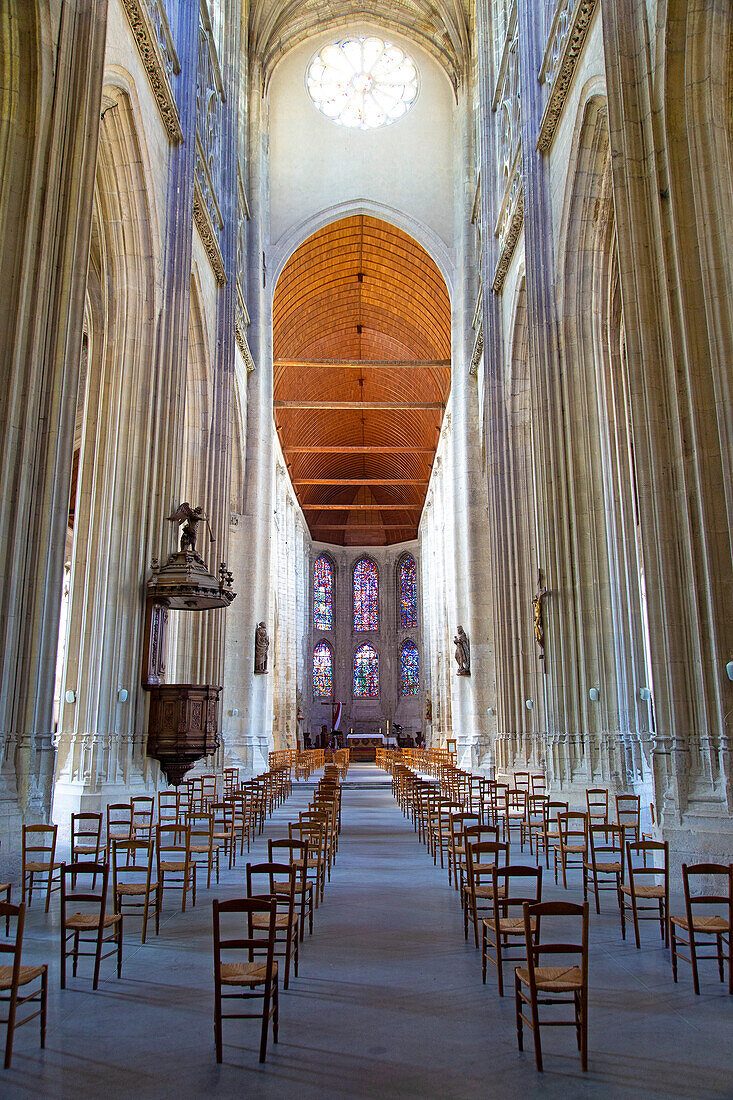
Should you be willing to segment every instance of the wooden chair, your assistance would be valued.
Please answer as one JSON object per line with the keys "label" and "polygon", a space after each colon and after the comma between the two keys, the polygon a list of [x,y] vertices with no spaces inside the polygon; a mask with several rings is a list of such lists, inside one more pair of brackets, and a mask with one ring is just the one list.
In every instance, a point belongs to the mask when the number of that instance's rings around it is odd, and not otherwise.
{"label": "wooden chair", "polygon": [[549,800],[545,794],[530,794],[526,800],[526,815],[522,827],[522,852],[524,841],[528,842],[530,853],[539,857],[539,845],[545,829],[545,805]]}
{"label": "wooden chair", "polygon": [[[587,854],[583,861],[583,882],[584,900],[587,900],[589,883],[594,891],[596,911],[600,915],[600,890],[615,889],[619,909],[622,903],[621,893],[624,865],[624,844],[625,840],[623,828],[615,824],[589,823],[587,827]],[[609,883],[609,875],[613,881]]]}
{"label": "wooden chair", "polygon": [[516,787],[505,789],[503,793],[503,806],[499,808],[504,826],[504,839],[511,843],[512,830],[516,830],[519,834],[520,842],[520,850],[523,851],[523,832],[526,815],[527,791],[522,788]]}
{"label": "wooden chair", "polygon": [[594,824],[599,823],[605,824],[608,820],[608,811],[609,793],[607,789],[599,788],[591,788],[586,790],[587,811],[590,822]]}
{"label": "wooden chair", "polygon": [[634,842],[640,840],[640,796],[632,794],[616,794],[615,799],[617,824],[624,829],[625,839]]}
{"label": "wooden chair", "polygon": [[322,824],[315,822],[291,822],[288,827],[289,839],[308,843],[307,877],[313,885],[316,910],[323,900],[325,888],[326,836],[325,829]]}
{"label": "wooden chair", "polygon": [[[23,966],[21,962],[26,907],[24,903],[15,906],[8,902],[0,902],[0,920],[5,917],[7,941],[10,941],[10,922],[15,919],[15,936],[12,942],[0,942],[0,955],[11,956],[11,961],[0,966],[0,1001],[8,1003],[8,1014],[3,1020],[7,1025],[4,1068],[8,1069],[11,1065],[14,1034],[15,1029],[40,1016],[40,1047],[45,1048],[47,1004],[47,964]],[[17,1019],[17,1009],[26,1004],[40,1005],[38,1009],[22,1019]],[[20,990],[39,980],[40,984],[26,993],[20,994]]]}
{"label": "wooden chair", "polygon": [[[22,901],[31,907],[35,875],[44,876],[46,881],[46,895],[45,912],[48,913],[52,893],[59,889],[62,875],[63,863],[55,860],[58,825],[34,824],[23,826],[22,837]],[[53,875],[58,870],[57,885],[53,887]]]}
{"label": "wooden chair", "polygon": [[464,938],[468,940],[468,930],[469,922],[473,924],[475,947],[479,948],[479,921],[488,913],[493,913],[493,867],[499,865],[506,865],[509,847],[507,843],[498,841],[495,836],[493,840],[479,841],[472,843],[467,840],[466,849],[466,863],[467,871],[463,902],[464,924]]}
{"label": "wooden chair", "polygon": [[[626,913],[631,912],[634,927],[636,947],[640,948],[639,920],[659,920],[661,933],[665,946],[669,947],[669,855],[668,842],[640,841],[626,844],[627,879],[621,886],[621,905],[620,909],[622,938],[626,939]],[[654,863],[656,855],[662,855],[662,865],[658,868]],[[654,881],[649,885],[644,885],[644,880],[655,879],[662,877],[662,883]],[[652,860],[651,866],[646,863],[649,856]],[[643,904],[646,900],[651,904]],[[654,911],[647,916],[649,910]]]}
{"label": "wooden chair", "polygon": [[534,795],[547,795],[547,781],[544,774],[533,774],[531,777],[531,793]]}
{"label": "wooden chair", "polygon": [[163,824],[180,824],[185,820],[187,800],[186,796],[180,791],[175,790],[171,791],[162,791],[158,793],[158,823]]}
{"label": "wooden chair", "polygon": [[555,859],[554,866],[555,880],[557,884],[557,869],[559,860],[562,872],[563,887],[567,890],[567,868],[574,866],[582,870],[583,862],[587,857],[586,828],[587,815],[578,811],[566,811],[557,814],[559,836],[555,846]]}
{"label": "wooden chair", "polygon": [[[219,883],[219,845],[214,839],[214,815],[209,809],[202,812],[189,813],[186,820],[190,830],[190,853],[194,863],[205,864],[207,869],[207,890],[210,886],[212,873],[215,864],[216,872],[216,882]],[[200,855],[203,859],[197,859]]]}
{"label": "wooden chair", "polygon": [[[288,990],[291,961],[293,965],[295,978],[298,976],[299,953],[299,912],[296,908],[295,901],[297,870],[292,864],[267,862],[258,864],[246,864],[247,895],[251,898],[257,897],[263,900],[274,900],[278,908],[275,923],[275,954],[283,955],[285,962],[283,988]],[[254,916],[253,927],[264,930],[265,916]]]}
{"label": "wooden chair", "polygon": [[499,841],[499,827],[485,824],[467,824],[463,831],[458,861],[459,881],[459,894],[463,906],[466,897],[465,887],[467,879],[467,845],[485,842]]}
{"label": "wooden chair", "polygon": [[531,777],[529,772],[518,772],[514,774],[514,788],[523,791],[528,796],[530,792]]}
{"label": "wooden chair", "polygon": [[464,833],[467,827],[480,825],[480,814],[469,812],[452,812],[450,816],[450,841],[448,851],[448,872],[449,882],[452,882],[456,890],[460,890],[459,877],[460,872],[462,884],[462,873],[465,863]]}
{"label": "wooden chair", "polygon": [[296,868],[296,899],[299,899],[300,925],[300,940],[303,941],[307,914],[308,918],[309,934],[313,934],[314,906],[314,893],[313,882],[308,880],[308,842],[284,838],[279,840],[268,839],[268,859],[270,863],[278,862],[277,856],[286,856],[289,863]]}
{"label": "wooden chair", "polygon": [[[71,813],[71,854],[72,862],[88,860],[97,863],[101,862],[102,842],[102,814],[94,812]],[[93,890],[96,886],[95,880],[92,885]]]}
{"label": "wooden chair", "polygon": [[239,787],[239,767],[230,767],[224,769],[223,775],[224,785],[224,796],[227,797],[235,793]]}
{"label": "wooden chair", "polygon": [[[728,993],[733,995],[733,969],[731,955],[731,931],[733,927],[733,864],[728,865],[707,863],[688,866],[683,862],[682,868],[685,909],[684,916],[671,916],[671,955],[674,981],[677,982],[677,962],[679,957],[690,963],[692,969],[694,993],[700,995],[698,961],[708,959],[717,959],[720,982],[725,980],[724,963],[728,961]],[[690,878],[698,879],[705,892],[693,894],[690,889]],[[722,879],[720,892],[709,893],[711,879]],[[700,948],[712,947],[711,938],[715,941],[715,954],[702,954]],[[690,952],[688,957],[679,950],[680,945],[688,947]],[[686,933],[687,939],[680,935],[680,931]],[[708,915],[712,908],[714,915]]]}
{"label": "wooden chair", "polygon": [[256,823],[253,811],[253,801],[250,789],[244,787],[229,796],[234,821],[235,835],[239,837],[240,847],[240,857],[244,854],[245,840],[248,853],[255,831]]}
{"label": "wooden chair", "polygon": [[[265,1062],[269,1024],[272,1018],[274,1043],[278,1041],[278,965],[274,957],[277,908],[275,900],[265,901],[250,898],[220,902],[214,898],[213,905],[214,996],[214,1015],[216,1059],[219,1064],[223,1061],[223,1033],[222,1023],[224,1019],[261,1018],[262,1023],[259,1058],[260,1063]],[[223,1002],[235,999],[247,1001],[262,998],[262,1011],[257,1013],[223,1013]],[[237,919],[233,934],[225,938],[222,934],[222,919],[231,916]],[[221,956],[225,951],[229,959],[232,953],[246,952],[245,961],[224,961]],[[267,927],[255,927],[255,920],[262,924]]]}
{"label": "wooden chair", "polygon": [[131,839],[140,840],[147,842],[153,840],[153,833],[155,810],[155,802],[153,797],[147,796],[136,796],[130,799],[131,813]]}
{"label": "wooden chair", "polygon": [[212,807],[213,803],[217,800],[217,776],[214,774],[206,774],[201,776],[201,790],[204,810],[209,811]]}
{"label": "wooden chair", "polygon": [[106,857],[108,863],[111,859],[111,849],[113,840],[128,840],[133,839],[132,830],[132,807],[129,803],[108,804],[106,808],[107,829],[106,842]]}
{"label": "wooden chair", "polygon": [[236,840],[234,807],[229,798],[219,802],[212,803],[211,810],[214,820],[214,828],[213,837],[214,843],[222,848],[225,856],[228,860],[228,869],[232,870],[236,863]]}
{"label": "wooden chair", "polygon": [[[158,824],[156,831],[157,875],[156,879],[160,891],[161,905],[165,889],[181,889],[182,896],[181,911],[185,913],[187,893],[191,892],[193,907],[196,903],[196,886],[197,866],[191,856],[190,828],[188,824]],[[171,881],[166,882],[167,876]]]}
{"label": "wooden chair", "polygon": [[[78,862],[63,865],[61,881],[61,934],[60,987],[66,989],[66,959],[71,956],[73,961],[73,977],[77,974],[78,959],[83,956],[94,957],[93,989],[97,990],[102,959],[115,955],[117,959],[117,978],[122,978],[123,918],[120,913],[107,914],[106,908],[109,874],[109,864],[103,863]],[[101,893],[96,894],[91,886],[87,891],[76,886],[79,877],[93,877],[95,882],[97,874],[101,876],[102,884]],[[68,908],[74,909],[79,905],[94,911],[74,911],[69,915]],[[104,954],[102,946],[106,943],[112,943],[113,947]],[[82,944],[93,945],[93,951],[80,950]],[[71,890],[67,886],[67,878],[71,883]],[[90,938],[84,938],[85,933],[91,933]]]}
{"label": "wooden chair", "polygon": [[299,821],[304,824],[312,824],[322,827],[324,834],[324,859],[325,869],[328,881],[330,881],[333,855],[333,821],[332,816],[329,812],[321,811],[309,811],[299,812]]}
{"label": "wooden chair", "polygon": [[186,780],[187,802],[187,813],[190,814],[202,812],[205,808],[204,804],[203,789],[203,782],[201,776],[190,777]]}
{"label": "wooden chair", "polygon": [[162,899],[161,888],[157,878],[153,878],[153,870],[155,855],[155,843],[153,839],[148,840],[112,841],[113,898],[114,911],[123,915],[123,905],[130,909],[143,909],[143,917],[141,943],[145,944],[149,911],[152,897],[155,917],[155,933],[159,935],[159,917]]}
{"label": "wooden chair", "polygon": [[559,827],[557,819],[557,814],[568,812],[569,807],[567,802],[549,799],[544,805],[544,825],[541,836],[537,838],[538,845],[537,856],[539,860],[539,845],[541,844],[544,852],[546,869],[549,869],[550,850],[553,850],[553,860],[555,860],[555,854],[560,837]]}
{"label": "wooden chair", "polygon": [[[523,917],[527,965],[515,969],[515,1000],[518,1049],[523,1051],[523,1025],[527,1025],[533,1032],[537,1071],[543,1070],[540,1030],[541,1026],[570,1026],[575,1028],[582,1070],[587,1070],[588,1002],[588,952],[589,908],[587,901],[581,905],[563,902],[549,902],[524,905]],[[570,1020],[560,1019],[539,1020],[539,1006],[572,1004],[574,1017]],[[555,922],[558,917],[562,922],[562,942],[546,942],[543,938],[543,923]],[[580,919],[580,942],[569,942],[565,926],[569,919]],[[551,956],[554,963],[563,958],[562,965],[539,966],[542,956]],[[529,1005],[531,1017],[525,1015],[522,1008]]]}
{"label": "wooden chair", "polygon": [[[482,919],[482,983],[486,983],[487,962],[491,962],[497,968],[498,990],[500,997],[504,994],[503,973],[503,963],[510,960],[507,953],[512,941],[524,940],[525,930],[523,911],[524,903],[535,904],[541,900],[542,878],[542,868],[518,865],[496,866],[492,867],[492,900],[493,916]],[[495,954],[489,953],[492,947]]]}

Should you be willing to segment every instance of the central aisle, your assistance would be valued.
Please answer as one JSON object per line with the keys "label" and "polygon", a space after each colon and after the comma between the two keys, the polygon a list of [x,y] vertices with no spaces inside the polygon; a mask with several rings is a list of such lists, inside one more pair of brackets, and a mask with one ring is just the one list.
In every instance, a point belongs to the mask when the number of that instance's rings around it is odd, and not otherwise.
{"label": "central aisle", "polygon": [[[238,1096],[272,1098],[526,1097],[536,1092],[548,1097],[668,1096],[705,1098],[725,1096],[726,1026],[730,1006],[712,985],[713,997],[693,998],[691,988],[671,985],[668,958],[650,936],[643,952],[620,943],[617,914],[608,910],[592,922],[590,1072],[585,1075],[566,1029],[547,1033],[544,1077],[535,1074],[531,1037],[522,1056],[516,1050],[512,997],[498,998],[495,984],[481,985],[479,953],[464,943],[460,907],[445,873],[435,867],[391,796],[390,779],[372,764],[351,767],[343,794],[343,825],[337,863],[311,938],[304,938],[300,976],[281,997],[280,1044],[269,1044],[266,1065],[257,1063],[259,1023],[235,1020],[224,1024],[224,1065],[215,1064],[212,1015],[211,900],[242,895],[246,858],[214,888],[201,891],[196,909],[181,915],[167,899],[160,935],[141,948],[137,923],[131,920],[125,931],[125,968],[119,983],[105,962],[99,992],[93,995],[87,969],[59,996],[57,965],[57,916],[51,925],[36,907],[31,911],[27,958],[52,961],[47,1049],[40,1053],[33,1024],[18,1033],[12,1070],[1,1079],[4,1095],[139,1097]],[[250,855],[252,862],[266,858],[266,836],[282,836],[312,794],[313,783],[294,787],[293,796],[278,809]],[[554,894],[551,874],[546,877],[546,895]],[[710,1043],[704,1050],[699,1040],[703,1027]]]}

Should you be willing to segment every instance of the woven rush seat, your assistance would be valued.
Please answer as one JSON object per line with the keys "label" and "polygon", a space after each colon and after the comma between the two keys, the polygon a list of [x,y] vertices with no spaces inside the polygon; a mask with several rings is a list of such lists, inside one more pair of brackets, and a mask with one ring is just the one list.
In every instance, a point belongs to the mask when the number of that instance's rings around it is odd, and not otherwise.
{"label": "woven rush seat", "polygon": [[[307,868],[315,868],[319,866],[319,860],[309,858],[307,861]],[[293,866],[298,869],[302,869],[303,865],[303,860],[293,860]]]}
{"label": "woven rush seat", "polygon": [[50,866],[54,870],[60,868],[63,864],[60,862],[54,862],[50,864],[48,863],[27,861],[24,868],[29,872],[39,872],[48,871]]}
{"label": "woven rush seat", "polygon": [[[693,928],[694,932],[702,934],[716,934],[727,933],[729,930],[729,922],[724,918],[716,915],[709,917],[693,917]],[[671,922],[680,928],[689,932],[689,926],[687,916],[671,916]]]}
{"label": "woven rush seat", "polygon": [[[21,966],[19,970],[19,985],[23,986],[41,976],[44,970],[44,966]],[[12,985],[13,967],[8,965],[0,965],[0,990],[4,990],[11,989]]]}
{"label": "woven rush seat", "polygon": [[74,854],[91,854],[96,855],[98,850],[96,846],[92,845],[75,845],[74,850]]}
{"label": "woven rush seat", "polygon": [[[549,993],[573,992],[582,988],[582,972],[580,967],[576,966],[569,967],[544,967],[535,969],[536,987],[538,991]],[[515,971],[517,978],[525,985],[530,986],[528,969],[518,967]]]}
{"label": "woven rush seat", "polygon": [[[221,965],[221,983],[227,985],[256,985],[265,983],[267,969],[266,964],[254,963],[230,963]],[[273,981],[277,976],[277,962],[273,962]]]}
{"label": "woven rush seat", "polygon": [[[253,916],[252,923],[253,928],[262,929],[267,929],[269,926],[269,916],[264,915],[260,916]],[[289,918],[287,913],[276,915],[275,924],[275,928],[280,929],[287,928],[289,923]],[[297,914],[294,919],[297,923]]]}
{"label": "woven rush seat", "polygon": [[564,849],[566,853],[570,853],[575,854],[585,853],[586,850],[585,845],[563,845]]}
{"label": "woven rush seat", "polygon": [[184,871],[186,864],[183,862],[176,862],[162,861],[160,864],[160,871],[180,872]]}
{"label": "woven rush seat", "polygon": [[[66,928],[73,931],[82,931],[92,929],[97,929],[99,926],[99,919],[97,915],[77,913],[67,919],[65,923]],[[109,914],[104,917],[103,922],[103,927],[110,927],[117,923],[120,919],[119,914]]]}
{"label": "woven rush seat", "polygon": [[[493,886],[475,886],[473,892],[477,898],[488,899],[493,898]],[[499,886],[496,896],[501,897],[505,896],[505,887]],[[464,892],[469,898],[471,895],[471,889],[469,885],[464,885]]]}
{"label": "woven rush seat", "polygon": [[[637,897],[648,898],[665,898],[665,889],[663,885],[653,885],[649,886],[637,885],[635,888],[635,893]],[[628,884],[621,884],[622,893],[631,897],[631,890]]]}
{"label": "woven rush seat", "polygon": [[[610,862],[604,863],[596,861],[595,870],[599,872],[611,874],[621,873],[621,864],[618,862]],[[583,866],[589,870],[593,870],[593,866],[592,861],[583,860]],[[636,893],[639,893],[638,888]]]}
{"label": "woven rush seat", "polygon": [[191,844],[190,849],[191,853],[204,854],[208,853],[211,847],[207,844]]}
{"label": "woven rush seat", "polygon": [[[144,896],[148,890],[146,883],[122,883],[117,885],[116,890],[117,895],[136,896]],[[157,889],[158,883],[151,880],[150,887],[151,891]]]}
{"label": "woven rush seat", "polygon": [[[509,933],[518,934],[524,934],[524,921],[523,917],[516,917],[512,918],[506,917],[500,917],[499,922],[499,934]],[[483,918],[483,924],[492,930],[496,930],[496,923],[493,918]],[[531,923],[531,927],[534,932],[535,929],[534,918]]]}

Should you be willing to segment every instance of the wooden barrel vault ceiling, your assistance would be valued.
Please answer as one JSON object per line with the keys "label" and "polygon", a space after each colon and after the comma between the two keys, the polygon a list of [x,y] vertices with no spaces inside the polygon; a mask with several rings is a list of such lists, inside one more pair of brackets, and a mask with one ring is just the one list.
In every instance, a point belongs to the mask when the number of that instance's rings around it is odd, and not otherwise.
{"label": "wooden barrel vault ceiling", "polygon": [[314,234],[293,253],[279,278],[274,297],[274,414],[277,431],[293,485],[314,539],[341,545],[385,545],[415,538],[450,388],[450,302],[443,276],[426,251],[406,233],[376,218],[359,215],[336,221]]}

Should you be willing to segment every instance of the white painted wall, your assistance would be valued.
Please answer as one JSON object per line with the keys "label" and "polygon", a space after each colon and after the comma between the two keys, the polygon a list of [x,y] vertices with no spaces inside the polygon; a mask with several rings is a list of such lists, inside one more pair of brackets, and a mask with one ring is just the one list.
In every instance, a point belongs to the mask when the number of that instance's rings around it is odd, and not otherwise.
{"label": "white painted wall", "polygon": [[393,125],[373,131],[355,131],[335,124],[317,110],[306,90],[305,73],[311,57],[336,36],[334,32],[316,36],[289,52],[276,68],[271,81],[269,95],[270,146],[270,241],[275,248],[284,235],[323,210],[345,203],[369,200],[411,217],[433,230],[451,251],[454,231],[453,133],[455,100],[448,78],[438,64],[413,43],[371,27],[349,28],[348,34],[374,33],[383,35],[408,52],[418,65],[420,84],[417,100],[405,117]]}

